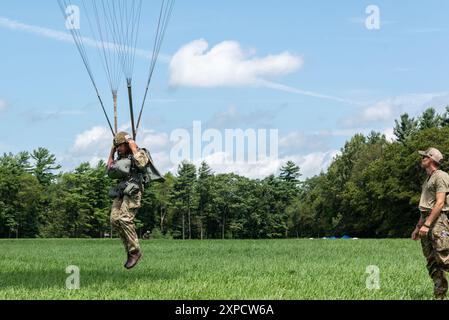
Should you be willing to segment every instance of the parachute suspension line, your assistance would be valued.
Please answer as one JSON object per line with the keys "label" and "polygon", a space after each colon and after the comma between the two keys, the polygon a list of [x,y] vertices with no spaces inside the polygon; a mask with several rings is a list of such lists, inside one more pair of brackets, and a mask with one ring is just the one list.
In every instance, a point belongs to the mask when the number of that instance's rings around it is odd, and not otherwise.
{"label": "parachute suspension line", "polygon": [[[97,6],[98,0],[90,1],[92,4],[92,9],[96,23],[96,30],[94,27],[89,16],[88,11],[83,0],[82,0],[85,7],[86,15],[94,38],[99,40],[96,45],[106,73],[110,86],[111,92],[116,91],[118,92],[118,88],[122,78],[122,74],[120,69],[119,46],[119,42],[115,32],[111,26],[111,21],[114,21],[115,17],[111,17],[105,7],[104,0]],[[107,36],[112,33],[112,38]]]}
{"label": "parachute suspension line", "polygon": [[132,89],[131,82],[128,82],[128,91],[129,101],[130,113],[132,129],[133,139],[136,140],[136,130],[134,118],[133,102],[132,95]]}
{"label": "parachute suspension line", "polygon": [[[105,108],[102,100],[94,77],[92,71],[84,45],[83,38],[80,33],[76,28],[69,28],[71,34],[73,38],[75,44],[90,78],[90,79],[95,90],[106,119],[108,123],[110,129],[113,136],[115,136],[115,134],[111,124],[111,122]],[[68,2],[64,0],[58,0],[58,3],[66,22],[70,18],[66,11],[68,7],[73,4],[69,0]]]}
{"label": "parachute suspension line", "polygon": [[114,126],[115,132],[117,135],[118,131],[118,119],[117,102],[117,95],[118,97],[117,91],[113,91],[113,95],[114,111]]}
{"label": "parachute suspension line", "polygon": [[142,8],[142,0],[137,0],[138,5],[136,6],[133,5],[133,9],[136,8],[136,9],[130,21],[137,21],[132,26],[131,32],[131,36],[127,38],[130,40],[127,47],[129,50],[129,55],[126,56],[129,57],[127,65],[125,71],[126,77],[131,78],[134,70],[136,51],[137,49],[138,37],[140,29],[141,14]]}
{"label": "parachute suspension line", "polygon": [[[135,56],[137,45],[140,26],[142,7],[143,0],[123,0],[107,1],[101,0],[106,25],[108,30],[113,36],[115,53],[127,82],[130,114],[132,126],[133,137],[135,138],[136,134],[134,117],[134,113],[132,91],[132,78],[135,61]],[[127,4],[131,3],[131,9]],[[117,72],[121,68],[116,68]]]}
{"label": "parachute suspension line", "polygon": [[124,41],[119,32],[117,26],[117,22],[118,18],[116,13],[115,6],[116,1],[112,1],[112,9],[110,4],[111,0],[107,1],[101,0],[104,18],[104,24],[107,31],[113,35],[111,40],[113,43],[111,47],[112,50],[109,50],[112,55],[114,64],[114,68],[116,76],[116,87],[118,87],[122,79],[121,65],[123,57],[122,56],[122,46]]}
{"label": "parachute suspension line", "polygon": [[150,67],[149,75],[141,108],[139,114],[136,130],[136,136],[140,127],[142,116],[152,79],[161,48],[164,40],[166,31],[171,17],[176,0],[162,0],[161,8],[157,27],[154,45]]}
{"label": "parachute suspension line", "polygon": [[135,23],[128,23],[126,27],[126,32],[123,32],[126,34],[124,46],[125,52],[125,59],[122,60],[123,66],[123,70],[126,77],[128,90],[129,103],[131,124],[132,128],[133,139],[136,140],[137,133],[135,123],[132,90],[132,77],[134,66],[135,60],[135,56],[137,44],[140,24],[142,4],[142,0],[137,1],[138,5],[136,7],[136,0],[132,0],[133,2],[132,6],[132,10],[124,11],[128,18],[127,21]]}
{"label": "parachute suspension line", "polygon": [[[144,96],[137,123],[135,123],[133,101],[133,73],[142,18],[142,12],[143,0],[79,0],[82,4],[85,16],[93,38],[83,37],[79,28],[70,28],[70,31],[87,71],[96,92],[111,132],[115,135],[118,130],[118,95],[120,83],[125,77],[127,85],[132,129],[134,139],[136,139],[146,101],[149,94],[149,89],[169,22],[176,0],[161,0],[161,7],[157,23],[157,27],[152,55],[150,63],[149,74]],[[85,43],[96,48],[103,68],[107,77],[112,94],[114,106],[114,128],[113,128],[98,89],[87,53]],[[57,0],[66,20],[70,18],[66,8],[74,2],[70,0]]]}

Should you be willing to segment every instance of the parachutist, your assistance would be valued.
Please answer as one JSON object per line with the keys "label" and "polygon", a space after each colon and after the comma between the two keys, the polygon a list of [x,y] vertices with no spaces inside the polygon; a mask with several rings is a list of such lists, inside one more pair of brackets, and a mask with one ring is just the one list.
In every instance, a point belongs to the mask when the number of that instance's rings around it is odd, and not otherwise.
{"label": "parachutist", "polygon": [[[153,52],[144,96],[139,114],[137,127],[134,118],[132,87],[134,66],[141,24],[143,0],[130,1],[124,0],[85,0],[83,4],[83,11],[93,39],[98,43],[97,49],[112,93],[114,117],[114,123],[112,124],[97,85],[93,67],[86,49],[86,36],[82,34],[81,29],[71,28],[70,32],[94,88],[103,112],[114,139],[107,164],[108,174],[111,178],[117,180],[118,185],[109,192],[114,201],[111,214],[111,224],[118,232],[127,250],[128,260],[125,266],[128,270],[134,267],[141,258],[141,254],[134,223],[134,218],[141,205],[141,200],[144,189],[153,181],[164,181],[163,177],[155,167],[150,154],[146,149],[140,149],[135,142],[141,121],[146,100],[149,95],[149,89],[155,68],[170,18],[175,4],[175,0],[161,0]],[[118,96],[123,77],[127,79],[130,115],[132,126],[132,136],[124,132],[118,133]],[[67,10],[71,2],[67,0],[58,0],[59,6],[66,21],[71,18]],[[114,160],[117,153],[118,159]]]}
{"label": "parachutist", "polygon": [[[142,256],[134,222],[137,212],[141,206],[142,195],[144,191],[144,185],[142,179],[142,172],[150,162],[148,155],[144,150],[140,150],[135,142],[128,133],[121,132],[116,135],[108,162],[108,172],[109,176],[117,181],[118,185],[110,190],[110,195],[114,200],[111,213],[111,222],[112,226],[118,233],[124,245],[128,258],[125,264],[125,269],[131,269],[138,263]],[[114,159],[116,153],[118,153],[118,160]]]}

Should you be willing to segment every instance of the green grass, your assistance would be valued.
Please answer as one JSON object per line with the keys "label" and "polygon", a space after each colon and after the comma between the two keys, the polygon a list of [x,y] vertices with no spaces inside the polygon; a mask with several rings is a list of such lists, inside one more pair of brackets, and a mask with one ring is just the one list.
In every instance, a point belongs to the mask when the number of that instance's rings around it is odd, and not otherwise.
{"label": "green grass", "polygon": [[[243,299],[247,300],[352,299],[432,299],[433,286],[425,268],[425,261],[418,243],[407,240],[289,240],[255,241],[142,241],[144,257],[140,264],[133,271],[126,271],[123,267],[125,257],[119,240],[0,240],[0,299],[148,299],[152,300]],[[77,265],[81,270],[81,290],[66,290],[65,283],[68,276],[65,271],[68,265]],[[367,290],[366,285],[366,267],[373,264],[380,268],[380,290]]]}

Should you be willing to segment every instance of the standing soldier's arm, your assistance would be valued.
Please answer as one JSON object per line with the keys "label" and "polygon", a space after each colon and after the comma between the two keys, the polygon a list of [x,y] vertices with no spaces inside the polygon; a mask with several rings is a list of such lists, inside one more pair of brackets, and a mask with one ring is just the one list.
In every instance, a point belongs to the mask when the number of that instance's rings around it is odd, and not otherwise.
{"label": "standing soldier's arm", "polygon": [[432,211],[428,218],[426,219],[425,223],[421,229],[420,234],[422,236],[426,236],[433,224],[440,216],[445,205],[446,199],[446,193],[440,193],[442,192],[436,194],[436,204],[432,210]]}
{"label": "standing soldier's arm", "polygon": [[444,207],[445,207],[447,194],[449,191],[449,182],[446,178],[442,177],[438,177],[435,182],[436,201],[435,205],[432,209],[431,214],[429,215],[420,231],[420,236],[423,237],[427,236],[434,223],[435,223],[440,216]]}
{"label": "standing soldier's arm", "polygon": [[420,217],[420,218],[412,234],[411,238],[416,241],[419,240],[419,234],[420,230],[425,223],[425,219],[422,218],[424,217]]}

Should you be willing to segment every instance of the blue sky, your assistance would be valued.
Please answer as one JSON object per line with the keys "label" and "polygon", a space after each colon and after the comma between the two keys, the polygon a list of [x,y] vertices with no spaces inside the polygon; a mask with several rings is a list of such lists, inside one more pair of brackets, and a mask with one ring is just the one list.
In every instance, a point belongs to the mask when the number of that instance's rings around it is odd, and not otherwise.
{"label": "blue sky", "polygon": [[[235,171],[250,176],[258,177],[276,170],[282,162],[291,159],[298,163],[307,177],[326,168],[333,156],[354,133],[376,130],[390,135],[394,120],[404,111],[416,115],[429,105],[441,110],[449,103],[449,89],[447,79],[449,72],[449,24],[447,20],[449,1],[433,0],[424,2],[396,1],[342,1],[254,0],[236,1],[178,0],[162,51],[163,59],[158,63],[151,91],[152,100],[147,107],[143,122],[146,131],[141,143],[147,143],[164,172],[177,166],[169,161],[170,133],[177,128],[190,129],[193,121],[201,121],[205,126],[221,130],[234,128],[279,129],[280,141],[279,162],[257,164],[254,168],[234,166],[229,167],[217,166],[216,171]],[[84,161],[94,161],[106,157],[110,139],[105,132],[105,121],[90,82],[73,44],[61,40],[52,33],[67,32],[56,1],[19,1],[0,2],[0,37],[2,41],[0,91],[0,152],[16,152],[44,146],[55,153],[67,171]],[[223,50],[223,43],[233,43],[225,49],[243,55],[236,60],[227,61],[232,66],[251,69],[253,73],[242,79],[233,78],[232,70],[220,71],[208,70],[224,61],[207,55],[212,49]],[[156,8],[160,1],[147,1],[144,15],[147,19],[140,36],[139,49],[151,50]],[[138,57],[134,76],[136,101],[141,101],[149,62]],[[367,5],[376,5],[380,8],[381,30],[368,30],[365,26]],[[103,98],[110,109],[110,96],[103,70],[94,68]],[[197,64],[190,61],[191,55],[180,53],[182,48],[198,48],[198,44],[209,45],[200,52]],[[122,85],[120,124],[126,126],[129,120]],[[181,79],[174,75],[185,74],[191,66],[203,67],[202,72],[193,72]],[[285,67],[269,66],[270,55]],[[95,49],[88,49],[95,63]],[[172,57],[178,57],[175,69]]]}

